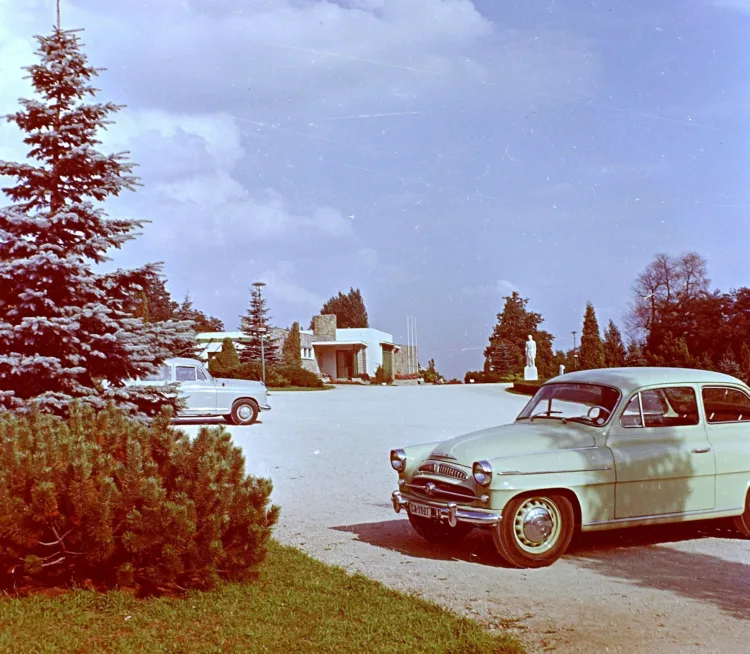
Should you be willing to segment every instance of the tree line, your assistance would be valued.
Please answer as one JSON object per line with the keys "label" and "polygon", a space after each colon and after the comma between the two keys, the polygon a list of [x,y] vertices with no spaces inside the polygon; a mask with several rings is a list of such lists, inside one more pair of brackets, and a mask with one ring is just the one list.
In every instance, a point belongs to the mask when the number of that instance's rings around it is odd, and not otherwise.
{"label": "tree line", "polygon": [[518,377],[523,370],[524,342],[530,333],[537,342],[537,368],[542,379],[557,375],[561,363],[567,371],[609,367],[663,366],[715,370],[750,382],[750,346],[746,340],[750,330],[750,289],[745,287],[727,291],[711,290],[706,259],[694,251],[678,255],[658,254],[636,277],[632,286],[632,298],[625,312],[624,332],[610,319],[602,335],[593,304],[589,301],[584,308],[579,346],[565,350],[553,350],[553,336],[541,328],[543,316],[528,308],[529,300],[515,291],[504,299],[505,303],[484,352],[485,362],[483,371],[470,372],[465,376],[480,381],[507,381]]}

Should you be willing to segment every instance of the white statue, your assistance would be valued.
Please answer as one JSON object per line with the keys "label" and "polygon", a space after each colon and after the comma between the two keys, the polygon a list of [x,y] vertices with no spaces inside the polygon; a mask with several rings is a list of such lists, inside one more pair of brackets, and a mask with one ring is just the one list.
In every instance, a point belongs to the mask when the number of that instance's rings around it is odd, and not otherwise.
{"label": "white statue", "polygon": [[532,335],[529,335],[525,345],[526,364],[524,370],[524,379],[527,381],[538,380],[538,372],[535,363],[536,351],[537,347]]}
{"label": "white statue", "polygon": [[536,344],[531,335],[529,335],[526,344],[525,352],[526,356],[526,367],[532,368],[535,367],[536,348]]}

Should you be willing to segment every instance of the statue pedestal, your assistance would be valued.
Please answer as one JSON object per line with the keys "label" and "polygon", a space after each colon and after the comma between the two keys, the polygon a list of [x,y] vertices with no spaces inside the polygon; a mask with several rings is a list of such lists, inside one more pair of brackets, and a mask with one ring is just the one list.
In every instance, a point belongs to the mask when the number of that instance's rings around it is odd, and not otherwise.
{"label": "statue pedestal", "polygon": [[524,381],[534,381],[538,380],[538,375],[537,368],[534,366],[531,367],[527,366],[524,369]]}

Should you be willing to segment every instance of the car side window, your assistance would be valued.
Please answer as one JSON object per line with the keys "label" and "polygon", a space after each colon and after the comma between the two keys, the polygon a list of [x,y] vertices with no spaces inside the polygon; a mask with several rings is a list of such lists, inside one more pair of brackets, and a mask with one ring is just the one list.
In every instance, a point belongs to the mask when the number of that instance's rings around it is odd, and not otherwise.
{"label": "car side window", "polygon": [[196,370],[198,381],[207,381],[207,377],[203,370],[199,368],[196,368]]}
{"label": "car side window", "polygon": [[641,392],[644,422],[646,427],[670,427],[696,425],[700,422],[695,391],[689,387],[671,387],[646,390]]}
{"label": "car side window", "polygon": [[619,423],[624,427],[628,428],[639,427],[643,426],[640,408],[639,398],[639,394],[635,394],[628,403],[624,410]]}
{"label": "car side window", "polygon": [[196,368],[192,366],[177,366],[176,371],[176,378],[178,382],[196,381]]}
{"label": "car side window", "polygon": [[623,412],[620,422],[623,427],[669,427],[696,425],[700,422],[695,391],[689,387],[672,387],[645,390],[633,396]]}
{"label": "car side window", "polygon": [[725,387],[706,387],[701,390],[707,423],[740,422],[750,421],[750,397],[741,390]]}
{"label": "car side window", "polygon": [[159,371],[151,375],[147,375],[145,378],[146,381],[171,381],[171,370],[169,365],[164,365],[160,367]]}

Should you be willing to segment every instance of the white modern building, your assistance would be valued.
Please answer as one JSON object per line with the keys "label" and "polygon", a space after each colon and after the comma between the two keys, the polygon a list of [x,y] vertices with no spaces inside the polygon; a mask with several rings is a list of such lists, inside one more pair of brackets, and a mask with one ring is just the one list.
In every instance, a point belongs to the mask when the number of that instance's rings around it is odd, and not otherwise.
{"label": "white modern building", "polygon": [[[364,373],[372,377],[380,365],[388,378],[406,371],[406,346],[394,344],[392,334],[373,328],[336,328],[336,315],[320,315],[313,317],[313,330],[300,330],[301,354],[303,367],[318,374],[336,380],[347,380],[356,378]],[[229,338],[233,341],[238,352],[243,350],[243,332],[206,332],[197,335],[199,342],[204,345],[201,356],[205,361],[216,355],[221,349],[224,339]],[[270,331],[277,347],[281,347],[289,331],[277,328]]]}

